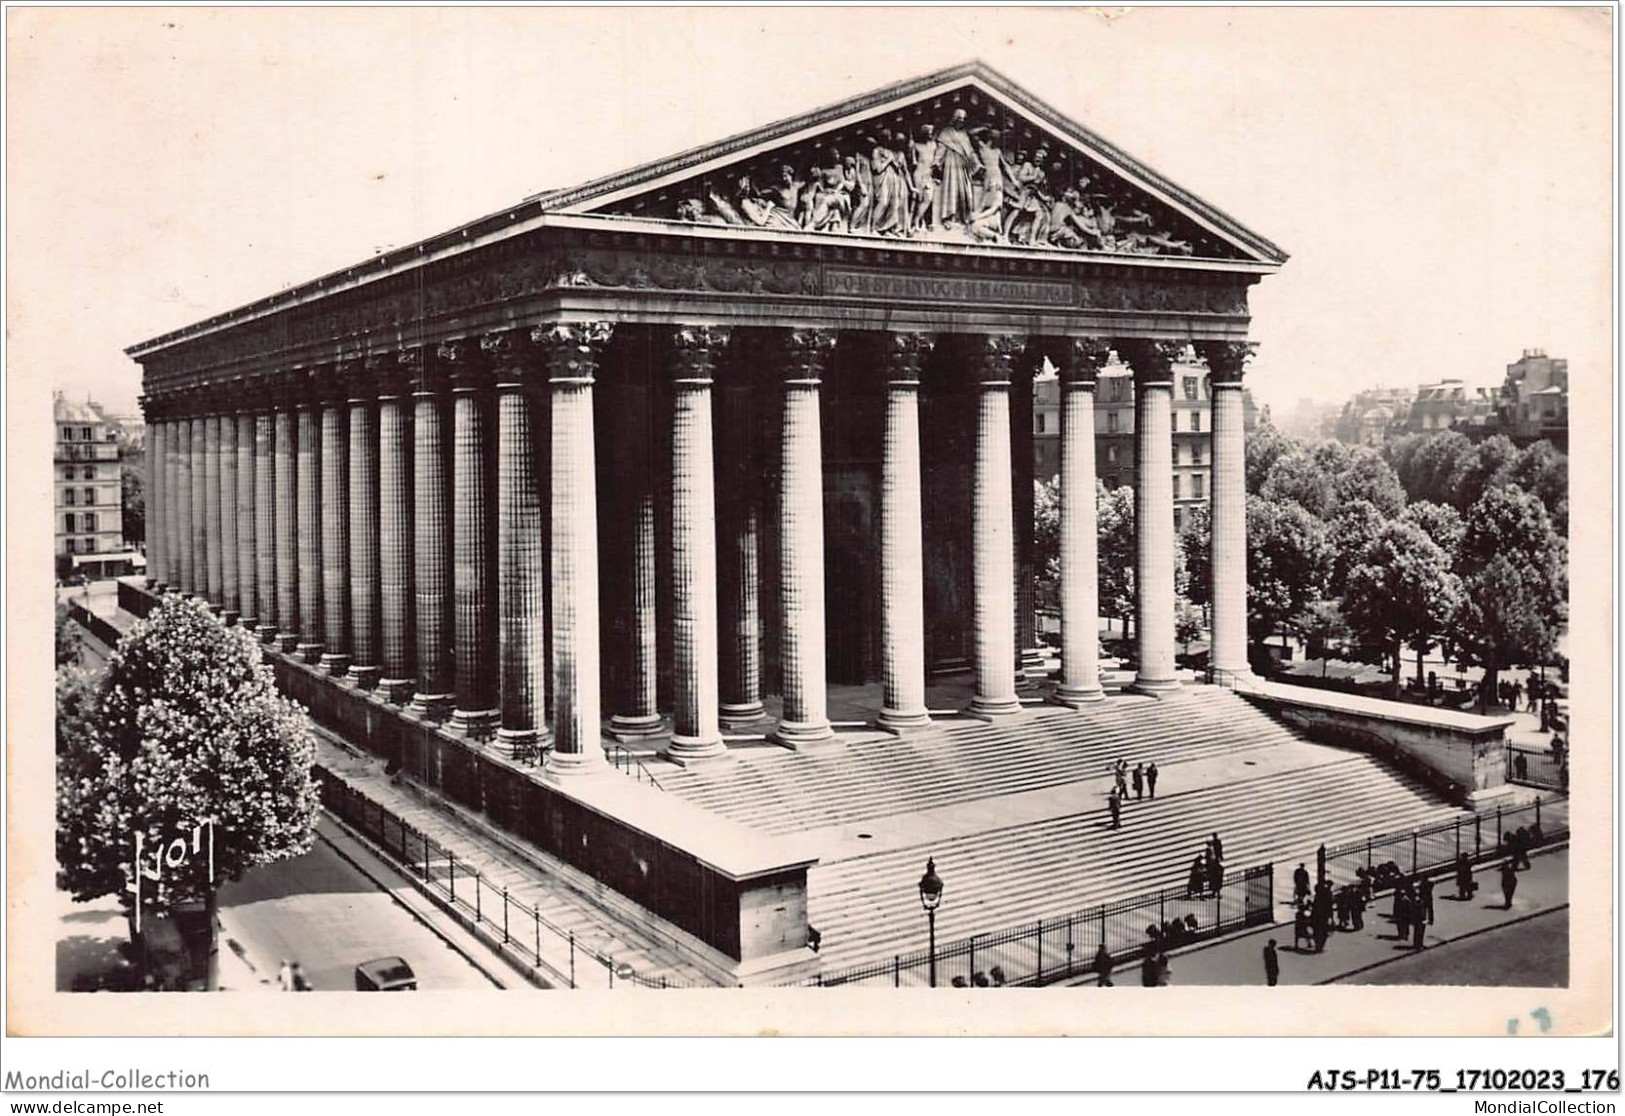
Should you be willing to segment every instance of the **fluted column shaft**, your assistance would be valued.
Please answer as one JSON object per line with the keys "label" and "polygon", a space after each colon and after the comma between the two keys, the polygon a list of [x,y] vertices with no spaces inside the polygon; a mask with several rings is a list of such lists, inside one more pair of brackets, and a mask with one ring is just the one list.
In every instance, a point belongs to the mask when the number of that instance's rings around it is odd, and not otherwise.
{"label": "fluted column shaft", "polygon": [[985,716],[1002,715],[1019,711],[1021,705],[1015,691],[1017,653],[1015,627],[1015,547],[1010,410],[1012,363],[1022,347],[1017,339],[1005,336],[978,338],[974,369],[977,380],[976,429],[972,481],[972,546],[974,693],[970,710]]}
{"label": "fluted column shaft", "polygon": [[546,722],[546,623],[543,573],[546,547],[541,496],[536,475],[536,405],[532,397],[535,358],[526,336],[500,332],[482,338],[482,346],[494,362],[497,399],[497,501],[500,709],[497,747],[512,757],[529,756],[551,734]]}
{"label": "fluted column shaft", "polygon": [[672,528],[674,687],[673,731],[668,755],[681,762],[726,754],[720,734],[716,538],[717,531],[713,448],[712,389],[715,360],[726,343],[726,331],[691,327],[676,331],[673,373],[672,480],[673,499]]}
{"label": "fluted column shaft", "polygon": [[203,472],[204,542],[203,550],[206,574],[206,597],[218,612],[223,605],[221,496],[221,435],[219,414],[209,414],[202,419],[204,439],[202,457]]}
{"label": "fluted column shaft", "polygon": [[256,605],[259,637],[269,645],[279,636],[280,610],[278,602],[279,540],[277,505],[279,497],[277,466],[276,418],[268,403],[255,416],[255,465]]}
{"label": "fluted column shaft", "polygon": [[148,587],[156,592],[162,592],[168,581],[167,555],[164,544],[166,505],[164,486],[165,482],[166,423],[155,415],[149,419],[146,452],[147,475],[146,480],[147,499],[146,550]]}
{"label": "fluted column shaft", "polygon": [[190,467],[190,545],[193,551],[191,592],[213,602],[209,595],[209,551],[210,533],[209,529],[208,440],[207,434],[209,423],[207,418],[200,416],[191,419],[191,436],[189,445]]}
{"label": "fluted column shaft", "polygon": [[623,552],[611,567],[617,577],[625,612],[619,630],[623,641],[612,651],[619,656],[616,691],[608,730],[621,740],[658,734],[665,723],[659,709],[657,549],[657,522],[651,418],[656,394],[642,368],[625,361],[617,366],[612,390],[620,397],[615,407],[610,444],[606,448],[618,483],[606,498],[606,514],[622,517],[625,530]]}
{"label": "fluted column shaft", "polygon": [[1055,697],[1063,703],[1074,704],[1103,699],[1099,659],[1099,583],[1096,491],[1094,402],[1098,371],[1108,354],[1105,343],[1076,338],[1067,344],[1061,356],[1061,445],[1060,522],[1061,674]]}
{"label": "fluted column shaft", "polygon": [[[323,574],[322,565],[324,512],[322,500],[321,406],[308,393],[297,409],[297,476],[296,499],[299,629],[300,636],[295,652],[307,663],[318,663],[323,649]],[[315,391],[312,384],[305,391]]]}
{"label": "fluted column shaft", "polygon": [[879,724],[895,731],[921,727],[930,722],[925,703],[924,567],[919,400],[921,365],[932,349],[933,338],[922,334],[887,334],[887,390],[883,434],[880,519],[882,675],[882,705]]}
{"label": "fluted column shaft", "polygon": [[292,401],[286,397],[279,401],[274,418],[275,550],[275,622],[279,650],[292,652],[299,642],[299,569],[296,550],[296,481],[299,461],[295,443],[296,422]]}
{"label": "fluted column shaft", "polygon": [[349,474],[348,417],[342,384],[329,380],[320,409],[320,473],[319,498],[321,506],[320,571],[323,652],[320,659],[321,668],[333,676],[344,676],[349,666],[350,575],[349,570]]}
{"label": "fluted column shaft", "polygon": [[412,707],[427,719],[441,720],[451,711],[454,690],[450,614],[451,529],[446,469],[442,393],[443,384],[438,372],[429,367],[435,355],[418,350],[414,353],[421,367],[414,395],[414,489],[416,513],[414,524],[414,588],[418,684]]}
{"label": "fluted column shaft", "polygon": [[243,411],[234,416],[236,452],[236,498],[235,515],[237,551],[232,561],[236,562],[239,621],[246,628],[257,629],[259,610],[257,580],[256,576],[258,511],[256,504],[256,442],[255,417],[251,411]]}
{"label": "fluted column shaft", "polygon": [[1231,681],[1250,672],[1247,650],[1247,569],[1244,408],[1242,378],[1251,346],[1245,343],[1201,344],[1198,349],[1209,365],[1212,406],[1210,597],[1212,604],[1212,647],[1209,666],[1217,681]]}
{"label": "fluted column shaft", "polygon": [[1151,693],[1178,687],[1175,671],[1175,603],[1171,417],[1173,386],[1171,364],[1173,354],[1162,343],[1138,341],[1118,343],[1120,351],[1134,371],[1136,388],[1136,560],[1138,669],[1134,688]]}
{"label": "fluted column shaft", "polygon": [[761,693],[761,656],[762,626],[760,591],[762,480],[753,365],[740,355],[729,358],[727,376],[718,389],[718,425],[714,441],[724,482],[718,487],[720,688],[719,717],[722,728],[746,728],[760,721],[764,714]]}
{"label": "fluted column shaft", "polygon": [[833,332],[808,330],[791,332],[781,339],[782,404],[781,417],[781,478],[779,507],[781,652],[783,712],[773,737],[784,745],[797,747],[830,739],[833,735],[827,712],[827,689],[823,496],[820,389],[822,374],[835,341]]}
{"label": "fluted column shaft", "polygon": [[489,381],[475,343],[464,340],[441,346],[441,353],[454,369],[453,418],[453,551],[456,704],[450,724],[476,740],[494,735],[500,720],[496,667],[498,643],[492,522],[495,500],[492,472],[489,466]]}
{"label": "fluted column shaft", "polygon": [[238,513],[237,500],[237,426],[235,413],[223,413],[214,418],[217,430],[218,534],[221,597],[225,618],[228,623],[236,622],[241,613],[237,558]]}
{"label": "fluted column shaft", "polygon": [[382,375],[378,405],[379,489],[378,500],[379,526],[380,694],[397,703],[408,701],[414,692],[416,667],[413,644],[414,544],[415,501],[413,494],[412,430],[407,410],[406,387],[398,371],[378,363]]}
{"label": "fluted column shaft", "polygon": [[551,395],[551,477],[553,708],[554,745],[545,761],[549,773],[558,776],[583,774],[605,768],[601,737],[599,601],[596,486],[592,388],[598,361],[611,332],[608,323],[545,326],[533,332],[533,340],[543,348]]}
{"label": "fluted column shaft", "polygon": [[347,509],[351,661],[347,675],[359,688],[370,688],[379,680],[379,548],[378,433],[374,404],[366,393],[374,386],[363,379],[360,367],[346,366],[350,377],[348,405],[348,476]]}

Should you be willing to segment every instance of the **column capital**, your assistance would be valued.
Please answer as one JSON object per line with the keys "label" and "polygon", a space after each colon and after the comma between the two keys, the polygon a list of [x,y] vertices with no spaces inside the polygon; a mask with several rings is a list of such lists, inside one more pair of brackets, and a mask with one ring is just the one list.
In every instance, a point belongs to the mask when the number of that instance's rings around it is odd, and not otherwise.
{"label": "column capital", "polygon": [[530,339],[539,351],[550,382],[558,384],[573,383],[591,384],[604,351],[613,336],[613,323],[605,321],[561,322],[536,327],[531,330]]}
{"label": "column capital", "polygon": [[1009,386],[1011,382],[1014,362],[1026,349],[1025,337],[1011,334],[974,335],[969,340],[972,369],[975,379],[985,388]]}
{"label": "column capital", "polygon": [[343,403],[349,398],[352,387],[350,376],[355,361],[337,361],[314,370],[313,379],[314,392],[319,403],[324,407],[328,407]]}
{"label": "column capital", "polygon": [[1058,348],[1058,364],[1062,386],[1068,389],[1095,390],[1099,372],[1108,359],[1111,346],[1104,338],[1092,337],[1070,337],[1061,339]]}
{"label": "column capital", "polygon": [[1242,381],[1246,364],[1256,354],[1257,344],[1250,342],[1226,342],[1204,341],[1196,343],[1197,354],[1208,364],[1210,385],[1214,387],[1227,386],[1239,386]]}
{"label": "column capital", "polygon": [[337,361],[333,367],[333,381],[339,400],[355,404],[371,403],[379,393],[379,386],[371,358],[366,356],[356,356]]}
{"label": "column capital", "polygon": [[396,355],[396,362],[401,374],[409,384],[413,394],[424,395],[438,394],[446,389],[445,370],[432,347],[425,344],[401,349]]}
{"label": "column capital", "polygon": [[538,356],[538,347],[531,341],[530,331],[523,329],[508,329],[484,333],[479,338],[479,348],[498,386],[524,385],[533,378]]}
{"label": "column capital", "polygon": [[931,333],[886,331],[882,337],[882,345],[888,382],[894,386],[918,386],[924,365],[935,347],[936,335]]}
{"label": "column capital", "polygon": [[319,404],[319,368],[315,366],[304,366],[287,371],[281,378],[281,405],[297,409],[309,409]]}
{"label": "column capital", "polygon": [[719,358],[728,346],[730,335],[729,328],[714,326],[680,326],[671,331],[672,350],[669,369],[674,383],[705,386],[713,382]]}
{"label": "column capital", "polygon": [[1133,371],[1136,387],[1172,383],[1172,365],[1183,354],[1185,342],[1156,340],[1141,338],[1123,338],[1116,341],[1114,346],[1120,357]]}
{"label": "column capital", "polygon": [[776,355],[782,380],[786,383],[796,383],[815,386],[820,382],[837,339],[836,331],[824,329],[789,329],[781,332],[775,337]]}
{"label": "column capital", "polygon": [[398,352],[390,350],[382,352],[369,352],[360,359],[363,381],[379,398],[393,398],[410,394],[411,388],[410,369],[401,363]]}
{"label": "column capital", "polygon": [[467,337],[444,340],[438,344],[435,351],[435,361],[444,371],[455,392],[476,392],[487,388],[492,384],[491,367],[478,338]]}

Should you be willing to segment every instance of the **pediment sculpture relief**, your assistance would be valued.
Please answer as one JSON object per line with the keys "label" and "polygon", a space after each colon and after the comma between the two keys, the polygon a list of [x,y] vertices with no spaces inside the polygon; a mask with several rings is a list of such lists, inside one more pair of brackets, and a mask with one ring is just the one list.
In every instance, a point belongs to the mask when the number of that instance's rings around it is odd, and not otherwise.
{"label": "pediment sculpture relief", "polygon": [[998,104],[972,94],[921,103],[679,182],[659,191],[617,202],[602,212],[703,224],[961,243],[1044,246],[1112,254],[1232,258],[1238,253],[1181,215],[1118,178],[1097,160],[1019,119]]}

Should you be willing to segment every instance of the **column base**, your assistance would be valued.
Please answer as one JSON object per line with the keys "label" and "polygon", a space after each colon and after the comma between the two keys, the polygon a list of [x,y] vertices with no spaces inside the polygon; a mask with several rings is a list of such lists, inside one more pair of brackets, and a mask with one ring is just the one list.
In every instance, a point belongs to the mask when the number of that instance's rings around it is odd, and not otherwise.
{"label": "column base", "polygon": [[1213,684],[1225,687],[1233,687],[1239,685],[1246,685],[1257,681],[1257,677],[1249,667],[1234,669],[1219,667],[1212,667],[1208,672],[1208,679]]}
{"label": "column base", "polygon": [[1105,691],[1097,684],[1092,687],[1071,688],[1059,685],[1052,695],[1051,700],[1056,704],[1075,709],[1104,701],[1106,696]]}
{"label": "column base", "polygon": [[454,694],[431,694],[417,693],[412,697],[409,708],[415,714],[423,720],[437,723],[445,720],[452,711],[454,703]]}
{"label": "column base", "polygon": [[278,633],[275,638],[275,646],[277,650],[285,654],[294,653],[299,644],[299,636],[294,633]]}
{"label": "column base", "polygon": [[295,655],[308,665],[317,665],[322,658],[323,644],[316,642],[297,642],[294,651]]}
{"label": "column base", "polygon": [[639,740],[661,735],[667,730],[664,718],[658,712],[653,714],[633,715],[617,714],[611,717],[606,727],[608,734],[618,741]]}
{"label": "column base", "polygon": [[902,710],[882,708],[878,715],[876,723],[878,728],[899,735],[920,731],[931,726],[932,722],[928,712],[923,708],[916,710]]}
{"label": "column base", "polygon": [[343,677],[348,670],[350,659],[348,655],[332,653],[321,654],[318,667],[333,677]]}
{"label": "column base", "polygon": [[238,620],[238,626],[248,632],[258,634],[258,622],[256,617],[251,616],[241,616]]}
{"label": "column base", "polygon": [[1134,682],[1128,687],[1132,692],[1158,697],[1180,689],[1183,684],[1176,678],[1145,678],[1137,675]]}
{"label": "column base", "polygon": [[781,720],[767,738],[775,743],[794,751],[828,750],[844,746],[836,738],[831,724],[826,720],[818,722],[790,722]]}
{"label": "column base", "polygon": [[408,678],[384,678],[380,677],[377,683],[376,691],[381,698],[389,702],[399,705],[408,705],[413,698],[415,686],[415,680]]}
{"label": "column base", "polygon": [[723,704],[719,706],[719,721],[722,729],[726,731],[737,731],[749,729],[756,726],[766,718],[765,708],[760,701],[743,703]]}
{"label": "column base", "polygon": [[987,719],[1000,718],[1020,712],[1022,708],[1019,698],[1014,695],[996,698],[979,695],[974,695],[967,710],[970,715]]}
{"label": "column base", "polygon": [[240,622],[239,614],[234,610],[226,609],[221,613],[222,619],[224,624],[229,627],[238,625]]}
{"label": "column base", "polygon": [[453,710],[447,724],[448,729],[462,734],[472,740],[481,740],[493,737],[500,726],[500,711],[496,709],[466,710],[458,708]]}
{"label": "column base", "polygon": [[532,763],[539,750],[547,746],[551,739],[551,734],[541,730],[530,729],[526,730],[499,728],[494,738],[494,750],[509,759],[514,760],[530,759]]}
{"label": "column base", "polygon": [[730,754],[720,735],[710,738],[682,736],[674,733],[670,744],[662,753],[670,762],[684,767],[702,763],[712,763],[729,758]]}
{"label": "column base", "polygon": [[603,774],[612,770],[606,761],[602,749],[594,742],[586,752],[562,752],[555,748],[547,753],[543,768],[546,775],[558,778],[578,778]]}
{"label": "column base", "polygon": [[376,666],[351,663],[347,669],[346,680],[358,689],[367,690],[377,687],[380,681],[380,669]]}
{"label": "column base", "polygon": [[222,616],[225,610],[223,605],[217,602],[209,601],[208,608],[211,613],[216,616]]}
{"label": "column base", "polygon": [[275,624],[267,622],[258,626],[255,630],[256,635],[262,643],[269,647],[277,647],[278,639],[278,630]]}

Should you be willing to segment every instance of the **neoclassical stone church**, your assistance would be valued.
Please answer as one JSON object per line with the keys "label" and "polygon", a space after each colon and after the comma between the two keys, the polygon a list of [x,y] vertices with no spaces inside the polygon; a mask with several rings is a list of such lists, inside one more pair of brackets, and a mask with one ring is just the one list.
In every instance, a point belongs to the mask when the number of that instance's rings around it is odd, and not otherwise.
{"label": "neoclassical stone church", "polygon": [[714,949],[744,976],[804,950],[806,859],[769,839],[704,840],[606,767],[605,740],[651,740],[680,765],[728,762],[728,736],[756,734],[798,752],[841,748],[827,702],[831,686],[879,683],[872,724],[896,733],[930,731],[926,681],[936,670],[970,672],[969,713],[992,722],[1018,716],[1033,646],[1031,379],[1047,360],[1062,376],[1061,668],[1046,696],[1080,708],[1100,699],[1092,395],[1097,371],[1114,350],[1135,374],[1138,508],[1136,689],[1154,694],[1176,687],[1169,365],[1193,345],[1212,381],[1212,673],[1247,671],[1242,393],[1251,285],[1285,263],[1282,250],[979,63],[934,73],[577,187],[550,193],[135,346],[150,429],[151,587],[201,596],[266,643],[283,686],[356,744],[397,759],[411,776],[528,839]]}

